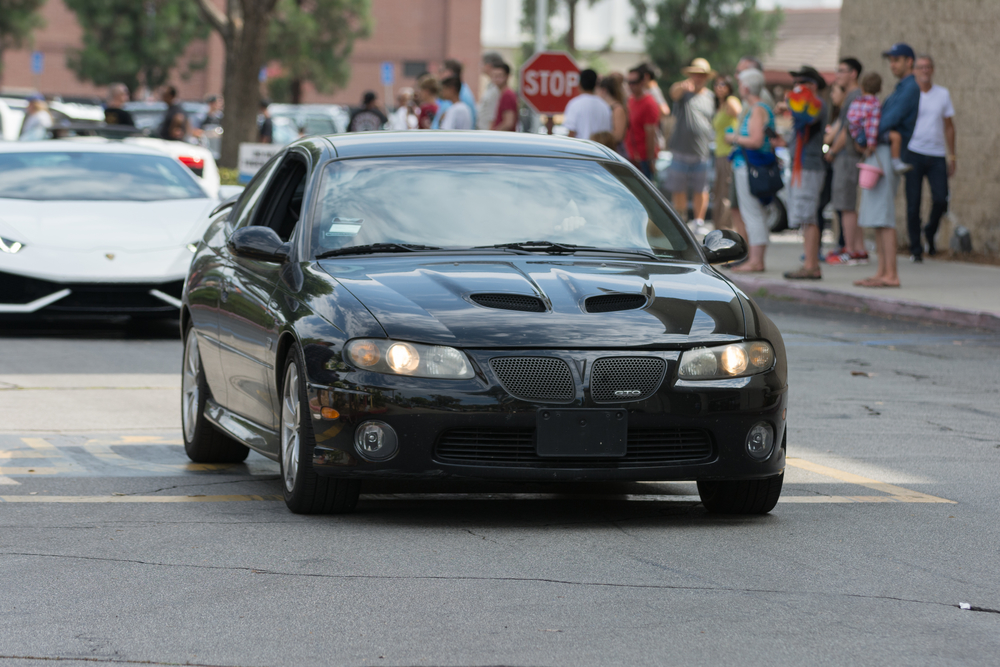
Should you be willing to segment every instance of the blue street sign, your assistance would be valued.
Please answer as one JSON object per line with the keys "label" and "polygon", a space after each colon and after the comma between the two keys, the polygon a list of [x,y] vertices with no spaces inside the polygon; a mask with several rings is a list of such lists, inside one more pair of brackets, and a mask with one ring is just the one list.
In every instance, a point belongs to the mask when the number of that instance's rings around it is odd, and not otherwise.
{"label": "blue street sign", "polygon": [[258,82],[263,83],[268,80],[267,67],[261,67],[259,71],[258,78]]}
{"label": "blue street sign", "polygon": [[44,69],[44,53],[37,51],[33,51],[31,58],[31,70],[33,74],[38,75],[42,73]]}
{"label": "blue street sign", "polygon": [[383,62],[381,65],[381,83],[386,86],[393,84],[394,80],[394,63],[390,62]]}

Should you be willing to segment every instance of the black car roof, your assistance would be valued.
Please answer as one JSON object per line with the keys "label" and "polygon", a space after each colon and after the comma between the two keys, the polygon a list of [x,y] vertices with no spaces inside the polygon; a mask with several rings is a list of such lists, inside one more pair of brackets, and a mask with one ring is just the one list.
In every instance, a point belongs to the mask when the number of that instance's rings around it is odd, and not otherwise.
{"label": "black car roof", "polygon": [[549,157],[569,157],[599,159],[618,159],[617,154],[601,145],[595,143],[562,136],[490,131],[443,131],[423,130],[419,131],[383,131],[330,135],[325,138],[332,144],[338,157],[343,158],[394,155],[510,155]]}

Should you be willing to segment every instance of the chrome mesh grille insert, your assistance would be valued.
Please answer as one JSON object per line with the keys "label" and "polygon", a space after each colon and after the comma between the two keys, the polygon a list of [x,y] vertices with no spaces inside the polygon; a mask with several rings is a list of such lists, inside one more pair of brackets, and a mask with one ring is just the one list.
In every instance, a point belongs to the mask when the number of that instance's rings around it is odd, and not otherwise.
{"label": "chrome mesh grille insert", "polygon": [[485,307],[497,309],[531,312],[546,312],[545,304],[539,298],[525,295],[498,293],[473,294],[469,298],[476,303]]}
{"label": "chrome mesh grille insert", "polygon": [[643,308],[647,302],[646,296],[641,294],[608,294],[588,298],[585,302],[585,310],[589,313],[595,313],[619,311]]}
{"label": "chrome mesh grille insert", "polygon": [[666,363],[661,357],[610,357],[596,360],[592,368],[590,382],[591,396],[595,402],[619,402],[643,400],[655,393],[661,384],[665,373]]}
{"label": "chrome mesh grille insert", "polygon": [[526,400],[556,402],[570,402],[575,396],[575,385],[568,364],[560,359],[548,357],[498,357],[490,360],[491,368],[502,386],[513,396]]}
{"label": "chrome mesh grille insert", "polygon": [[541,458],[536,453],[533,428],[502,429],[473,427],[446,431],[439,438],[435,448],[435,458],[443,462],[470,463],[511,467],[556,468],[602,468],[647,467],[697,463],[713,459],[713,451],[710,434],[700,429],[677,429],[629,428],[626,455],[609,459],[595,458]]}

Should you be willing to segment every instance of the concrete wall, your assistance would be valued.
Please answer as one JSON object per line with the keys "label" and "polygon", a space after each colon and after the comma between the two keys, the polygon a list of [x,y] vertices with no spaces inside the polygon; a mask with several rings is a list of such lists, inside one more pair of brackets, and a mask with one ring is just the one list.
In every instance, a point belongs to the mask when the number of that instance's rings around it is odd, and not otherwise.
{"label": "concrete wall", "polygon": [[[936,67],[935,82],[949,89],[955,108],[957,171],[951,182],[951,210],[955,223],[966,226],[972,233],[974,250],[994,255],[1000,254],[1000,128],[996,111],[1000,102],[1000,88],[996,84],[996,31],[1000,21],[1000,0],[843,0],[841,15],[841,56],[856,56],[867,69],[878,71],[891,88],[895,81],[880,53],[896,42],[907,42],[917,53],[926,52],[934,58]],[[900,195],[897,206],[901,243],[905,238],[905,203]],[[938,238],[940,247],[946,247],[951,235],[951,226],[946,218]],[[924,220],[929,206],[925,195]]]}

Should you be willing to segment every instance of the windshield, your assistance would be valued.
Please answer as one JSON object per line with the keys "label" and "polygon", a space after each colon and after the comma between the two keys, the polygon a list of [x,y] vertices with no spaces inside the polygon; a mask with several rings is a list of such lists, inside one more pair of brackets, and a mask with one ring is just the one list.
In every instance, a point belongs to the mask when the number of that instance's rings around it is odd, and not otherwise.
{"label": "windshield", "polygon": [[203,198],[208,197],[180,162],[167,156],[122,153],[80,152],[58,152],[0,153],[0,198],[36,200],[89,201],[152,201]]}
{"label": "windshield", "polygon": [[641,250],[669,257],[695,260],[699,258],[675,216],[655,198],[646,185],[626,165],[589,160],[495,156],[427,156],[344,160],[326,166],[312,229],[313,256],[342,247],[381,243],[419,244],[443,247],[470,247],[529,241],[542,241],[608,248]]}

